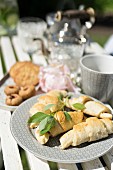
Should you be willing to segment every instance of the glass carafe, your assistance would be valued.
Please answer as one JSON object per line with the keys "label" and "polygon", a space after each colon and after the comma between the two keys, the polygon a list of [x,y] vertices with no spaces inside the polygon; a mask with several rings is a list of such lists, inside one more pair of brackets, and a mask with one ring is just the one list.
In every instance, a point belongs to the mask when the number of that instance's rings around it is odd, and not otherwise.
{"label": "glass carafe", "polygon": [[[77,75],[79,68],[79,61],[80,59],[83,55],[86,43],[87,43],[86,26],[87,25],[82,25],[79,18],[71,17],[73,18],[67,17],[62,17],[62,20],[61,17],[59,22],[59,17],[58,15],[58,19],[57,21],[55,17],[54,24],[50,25],[49,24],[48,35],[47,33],[48,38],[48,42],[49,42],[48,46],[50,53],[49,59],[49,63],[59,63],[66,64],[69,68],[71,72],[71,76],[73,77],[73,76]],[[58,12],[57,14],[59,14]],[[56,14],[55,15],[56,17]]]}

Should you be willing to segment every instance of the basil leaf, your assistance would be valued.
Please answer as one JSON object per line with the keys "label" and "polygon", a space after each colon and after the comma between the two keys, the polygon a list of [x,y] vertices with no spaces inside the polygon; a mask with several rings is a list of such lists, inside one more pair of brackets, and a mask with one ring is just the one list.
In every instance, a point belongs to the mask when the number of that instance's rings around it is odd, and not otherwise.
{"label": "basil leaf", "polygon": [[70,121],[72,119],[68,112],[65,111],[64,113],[67,120]]}
{"label": "basil leaf", "polygon": [[63,100],[63,96],[61,92],[60,95],[58,97],[59,100]]}
{"label": "basil leaf", "polygon": [[49,109],[53,106],[55,106],[55,104],[50,104],[46,105],[44,109],[45,111]]}
{"label": "basil leaf", "polygon": [[44,129],[45,129],[46,125],[48,122],[49,117],[47,117],[41,121],[39,125],[39,129],[40,131]]}
{"label": "basil leaf", "polygon": [[37,113],[33,115],[33,116],[28,119],[28,123],[39,123],[44,119],[49,116],[49,115],[42,112],[37,112]]}
{"label": "basil leaf", "polygon": [[[54,117],[50,116],[46,118],[40,122],[39,126],[40,134],[42,135],[49,131],[54,125],[55,127],[55,121]],[[45,119],[46,119],[46,120],[45,121]]]}
{"label": "basil leaf", "polygon": [[72,106],[78,110],[82,110],[86,108],[84,105],[85,104],[78,103],[74,103],[76,104],[72,104],[74,105]]}

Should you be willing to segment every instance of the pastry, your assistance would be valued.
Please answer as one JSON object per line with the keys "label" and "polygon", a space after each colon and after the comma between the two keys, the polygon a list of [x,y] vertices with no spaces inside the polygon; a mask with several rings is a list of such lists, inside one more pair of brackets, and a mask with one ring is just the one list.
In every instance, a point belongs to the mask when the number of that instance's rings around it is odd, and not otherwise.
{"label": "pastry", "polygon": [[107,107],[101,103],[94,101],[89,101],[85,103],[86,110],[85,108],[83,111],[83,112],[89,115],[94,116],[101,118],[108,118],[112,119],[112,117],[111,110]]}
{"label": "pastry", "polygon": [[[35,130],[35,134],[37,139],[40,143],[45,144],[49,139],[49,137],[54,137],[65,132],[67,132],[67,133],[62,136],[60,140],[61,144],[61,148],[65,149],[66,148],[71,145],[74,146],[78,145],[85,142],[95,141],[108,136],[108,134],[112,133],[113,131],[113,124],[111,120],[110,121],[111,112],[109,108],[108,108],[103,104],[94,100],[88,96],[83,95],[77,98],[69,98],[67,92],[58,90],[53,90],[41,96],[37,99],[37,103],[32,106],[29,112],[34,116],[30,118],[28,122],[29,122],[29,127],[32,128],[37,127]],[[105,119],[98,119],[97,117],[101,118],[102,117],[108,117]],[[78,106],[73,107],[76,102]],[[91,116],[97,116],[88,118],[91,114]],[[38,113],[35,115],[33,114]],[[66,131],[70,130],[69,132]]]}
{"label": "pastry", "polygon": [[70,99],[64,99],[64,101],[67,107],[72,108],[70,109],[76,110],[76,108],[72,106],[74,105],[72,104],[79,103],[84,104],[89,101],[93,101],[91,100],[93,99],[88,96],[83,95],[77,98],[74,97]]}
{"label": "pastry", "polygon": [[52,90],[47,93],[46,94],[50,96],[62,97],[60,98],[65,97],[67,96],[67,91],[63,90]]}
{"label": "pastry", "polygon": [[38,103],[44,104],[45,106],[49,104],[53,104],[53,106],[49,108],[51,112],[55,112],[62,109],[64,106],[64,104],[62,100],[58,100],[60,99],[56,96],[44,95],[42,97],[41,95],[38,99]]}
{"label": "pastry", "polygon": [[[66,119],[63,112],[61,113],[60,113],[61,111],[57,113],[56,112],[55,117],[54,115],[56,121],[55,126],[50,129],[49,133],[45,133],[45,134],[41,136],[39,130],[38,126],[36,130],[35,129],[35,134],[38,141],[42,144],[48,143],[46,142],[48,141],[50,136],[54,137],[69,130],[73,128],[73,124],[74,125],[78,123],[82,122],[83,117],[83,113],[81,112],[76,112],[72,113],[72,112],[69,113],[71,117],[71,120],[66,120]],[[42,141],[43,139],[43,143]]]}
{"label": "pastry", "polygon": [[50,134],[49,136],[49,133],[45,133],[44,135],[40,135],[39,128],[37,126],[37,129],[35,131],[35,135],[36,139],[40,142],[38,143],[44,144],[48,142]]}
{"label": "pastry", "polygon": [[70,145],[75,146],[79,145],[85,142],[89,142],[98,140],[106,137],[110,134],[113,133],[113,121],[112,121],[109,119],[99,119],[96,117],[91,117],[86,119],[86,122],[83,122],[76,125],[74,125],[73,129],[64,134],[60,139],[61,147],[63,149],[64,149],[70,146]]}
{"label": "pastry", "polygon": [[70,114],[71,119],[69,120],[67,120],[65,115],[63,111],[58,111],[60,112],[56,112],[54,116],[58,123],[52,128],[51,127],[50,133],[52,137],[57,136],[57,135],[67,131],[73,128],[73,126],[81,122],[82,122],[83,118],[83,112],[77,111],[72,112],[68,112],[69,116]]}

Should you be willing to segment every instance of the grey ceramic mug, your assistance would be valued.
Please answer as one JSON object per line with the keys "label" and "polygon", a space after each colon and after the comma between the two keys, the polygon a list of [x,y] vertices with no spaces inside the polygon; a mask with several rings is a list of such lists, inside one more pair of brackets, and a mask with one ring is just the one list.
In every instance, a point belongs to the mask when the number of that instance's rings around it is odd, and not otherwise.
{"label": "grey ceramic mug", "polygon": [[[80,59],[81,75],[82,80],[81,83],[83,91],[86,94],[96,98],[102,101],[103,102],[108,102],[112,101],[113,97],[113,56],[112,56],[105,54],[89,54],[91,55],[87,55]],[[112,102],[111,105],[113,105]]]}

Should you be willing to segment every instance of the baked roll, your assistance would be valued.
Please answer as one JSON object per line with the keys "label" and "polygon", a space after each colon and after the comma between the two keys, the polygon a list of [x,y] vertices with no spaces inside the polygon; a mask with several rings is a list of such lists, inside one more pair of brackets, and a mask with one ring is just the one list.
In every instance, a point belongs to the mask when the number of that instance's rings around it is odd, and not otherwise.
{"label": "baked roll", "polygon": [[113,133],[113,121],[112,121],[109,119],[99,119],[95,117],[91,117],[86,119],[86,122],[83,122],[76,125],[74,125],[73,129],[64,134],[60,139],[61,148],[64,149],[70,146],[70,145],[75,146],[79,145],[85,142],[89,142],[94,141],[107,137],[109,133],[110,134]]}
{"label": "baked roll", "polygon": [[44,112],[42,113],[50,114],[50,110],[45,110],[45,105],[37,102],[38,103],[36,103],[31,107],[29,111],[30,115],[31,116],[32,116],[38,112]]}
{"label": "baked roll", "polygon": [[[30,108],[29,112],[30,114],[30,116],[32,116],[38,112],[42,112],[46,114],[50,114],[52,112],[49,110],[45,110],[45,105],[44,104],[36,103]],[[37,127],[39,123],[31,123],[29,126],[31,129]]]}
{"label": "baked roll", "polygon": [[52,128],[51,127],[50,133],[52,137],[57,136],[57,135],[67,131],[73,128],[73,126],[81,122],[82,122],[83,118],[83,112],[80,111],[68,112],[69,116],[70,114],[71,120],[67,120],[65,115],[63,111],[58,111],[60,112],[56,112],[54,116],[57,121],[56,125]]}
{"label": "baked roll", "polygon": [[85,103],[86,110],[85,108],[83,111],[83,112],[89,115],[94,116],[100,118],[107,118],[112,119],[112,117],[111,110],[107,107],[101,103],[94,101],[89,101]]}
{"label": "baked roll", "polygon": [[51,112],[55,112],[62,109],[64,106],[64,104],[62,100],[58,100],[60,99],[56,96],[45,95],[41,96],[38,98],[38,103],[45,105],[45,106],[49,104],[54,104],[50,109]]}
{"label": "baked roll", "polygon": [[46,142],[48,141],[50,136],[54,137],[69,130],[73,128],[73,125],[77,125],[75,124],[82,122],[83,118],[83,112],[77,111],[79,112],[74,111],[76,112],[68,112],[69,116],[70,114],[71,120],[67,120],[65,116],[63,111],[60,111],[54,114],[56,115],[54,116],[56,120],[56,122],[55,126],[50,129],[49,133],[43,134],[45,135],[40,135],[38,126],[35,131],[35,135],[37,140],[42,144],[48,143]]}
{"label": "baked roll", "polygon": [[81,96],[77,98],[65,99],[67,98],[64,99],[65,105],[69,108],[74,109],[72,110],[76,110],[76,108],[72,106],[74,105],[72,104],[79,103],[84,104],[89,101],[93,101],[91,100],[93,99],[88,96],[82,95],[84,96]]}
{"label": "baked roll", "polygon": [[50,96],[54,96],[58,97],[62,96],[60,97],[66,97],[67,95],[67,91],[63,90],[52,90],[47,93],[46,94]]}

